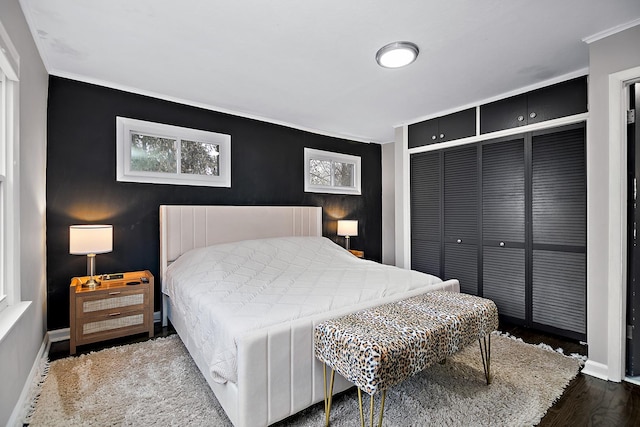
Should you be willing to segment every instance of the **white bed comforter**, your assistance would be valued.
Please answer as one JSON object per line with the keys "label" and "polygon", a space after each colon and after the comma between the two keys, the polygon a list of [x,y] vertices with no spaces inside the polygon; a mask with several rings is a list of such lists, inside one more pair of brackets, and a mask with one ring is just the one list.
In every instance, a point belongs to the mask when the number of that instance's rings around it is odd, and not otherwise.
{"label": "white bed comforter", "polygon": [[181,256],[168,267],[162,290],[171,298],[174,314],[185,318],[195,344],[201,353],[209,358],[209,366],[213,379],[222,383],[237,381],[236,338],[252,330],[408,291],[441,283],[440,279],[434,276],[359,259],[325,237],[289,237],[244,241],[191,250]]}

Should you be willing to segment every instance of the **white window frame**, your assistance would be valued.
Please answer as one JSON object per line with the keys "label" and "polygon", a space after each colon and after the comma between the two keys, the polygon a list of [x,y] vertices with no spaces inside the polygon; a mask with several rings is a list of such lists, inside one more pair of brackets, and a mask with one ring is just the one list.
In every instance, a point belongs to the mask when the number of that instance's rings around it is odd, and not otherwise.
{"label": "white window frame", "polygon": [[[304,148],[304,192],[337,194],[356,195],[361,195],[361,157],[357,156],[308,148]],[[316,160],[355,164],[354,179],[354,187],[347,187],[331,185],[330,186],[313,184],[311,183],[310,166],[310,160]]]}
{"label": "white window frame", "polygon": [[19,56],[6,31],[0,22],[0,76],[3,88],[0,92],[0,182],[0,312],[21,301],[20,282],[20,246],[19,242],[20,228],[19,156]]}
{"label": "white window frame", "polygon": [[[117,116],[116,121],[116,150],[117,158],[116,173],[117,181],[147,183],[220,187],[231,187],[231,136],[226,134],[212,132],[158,123]],[[195,141],[219,145],[220,154],[218,158],[219,176],[211,176],[177,173],[151,172],[131,170],[131,133],[138,133],[146,135],[172,139],[177,140],[177,152],[178,164],[180,160],[180,148],[182,140]]]}

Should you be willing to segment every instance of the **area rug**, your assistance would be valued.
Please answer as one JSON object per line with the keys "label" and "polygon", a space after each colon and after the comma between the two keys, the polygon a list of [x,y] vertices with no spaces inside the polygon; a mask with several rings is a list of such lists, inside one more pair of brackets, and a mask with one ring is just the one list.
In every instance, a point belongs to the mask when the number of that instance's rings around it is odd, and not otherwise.
{"label": "area rug", "polygon": [[[230,426],[230,422],[177,335],[139,343],[111,348],[85,355],[50,362],[48,373],[41,384],[30,415],[25,421],[32,426]],[[549,408],[580,369],[581,361],[549,349],[531,345],[495,333],[491,340],[493,383],[486,386],[478,345],[471,345],[441,364],[437,364],[388,391],[385,407],[384,426],[527,426],[537,424]],[[356,425],[359,419],[356,390],[350,389],[334,399],[330,425],[338,427]],[[324,409],[321,402],[277,424],[281,426],[324,426]]]}

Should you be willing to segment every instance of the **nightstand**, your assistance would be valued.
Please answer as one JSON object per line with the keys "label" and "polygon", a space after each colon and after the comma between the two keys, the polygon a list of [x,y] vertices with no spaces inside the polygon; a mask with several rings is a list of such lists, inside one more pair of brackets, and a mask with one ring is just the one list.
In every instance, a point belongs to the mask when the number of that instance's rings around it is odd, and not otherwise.
{"label": "nightstand", "polygon": [[354,255],[359,258],[364,258],[364,251],[357,250],[353,249],[349,249],[349,253],[350,252]]}
{"label": "nightstand", "polygon": [[76,277],[72,279],[70,286],[70,355],[76,354],[76,346],[141,333],[148,332],[150,338],[154,336],[153,314],[154,302],[154,277],[149,270],[107,275],[103,275],[100,286],[93,289],[81,286],[89,277]]}

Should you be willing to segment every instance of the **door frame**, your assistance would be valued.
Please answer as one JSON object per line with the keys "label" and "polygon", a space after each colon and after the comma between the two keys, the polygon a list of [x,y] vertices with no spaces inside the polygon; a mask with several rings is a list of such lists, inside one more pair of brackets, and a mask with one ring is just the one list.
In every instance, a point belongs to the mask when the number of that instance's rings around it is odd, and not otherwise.
{"label": "door frame", "polygon": [[[628,90],[626,86],[627,82],[640,78],[640,67],[636,67],[609,75],[609,153],[608,166],[609,170],[608,241],[608,296],[607,309],[608,315],[607,342],[608,346],[607,355],[607,379],[618,382],[625,378],[626,350],[626,317],[627,241],[627,185],[626,180],[627,148],[627,132],[626,115]],[[589,295],[590,285],[586,288]]]}

